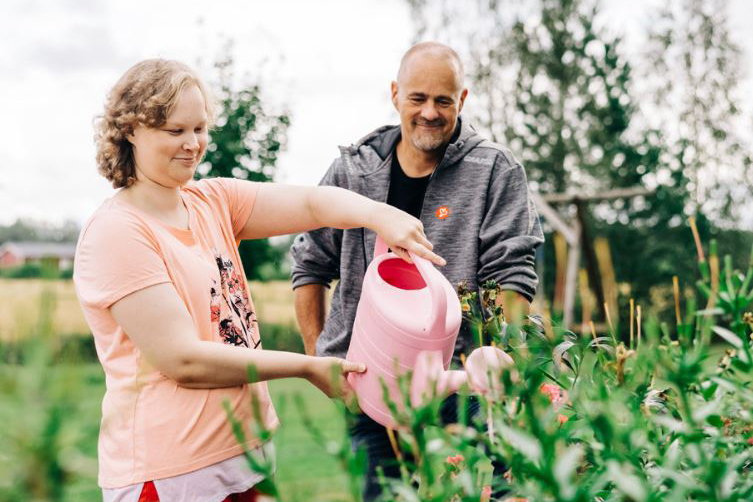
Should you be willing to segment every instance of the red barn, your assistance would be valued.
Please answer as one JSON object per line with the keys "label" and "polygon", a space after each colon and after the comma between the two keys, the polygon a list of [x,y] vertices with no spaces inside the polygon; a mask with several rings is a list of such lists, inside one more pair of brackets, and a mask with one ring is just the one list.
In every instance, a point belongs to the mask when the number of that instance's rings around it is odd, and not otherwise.
{"label": "red barn", "polygon": [[6,242],[0,246],[0,269],[4,269],[16,267],[29,263],[33,263],[60,270],[68,269],[72,267],[75,251],[75,243],[27,242]]}

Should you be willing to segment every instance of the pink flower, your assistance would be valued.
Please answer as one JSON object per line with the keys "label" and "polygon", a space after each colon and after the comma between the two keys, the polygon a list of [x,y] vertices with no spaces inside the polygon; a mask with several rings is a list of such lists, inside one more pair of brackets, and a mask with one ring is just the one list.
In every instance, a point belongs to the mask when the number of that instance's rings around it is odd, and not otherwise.
{"label": "pink flower", "polygon": [[480,502],[489,502],[491,497],[492,491],[491,486],[489,485],[485,485],[482,489],[480,498]]}
{"label": "pink flower", "polygon": [[753,446],[753,436],[752,436],[747,439],[747,443],[752,446]]}
{"label": "pink flower", "polygon": [[557,416],[557,420],[560,425],[562,425],[568,421],[568,417],[562,414],[558,414]]}
{"label": "pink flower", "polygon": [[549,399],[555,411],[561,408],[567,401],[567,392],[558,386],[554,384],[548,384],[546,383],[541,385],[540,389]]}
{"label": "pink flower", "polygon": [[446,462],[451,465],[457,467],[464,459],[463,455],[457,454],[459,455],[449,456],[446,458]]}

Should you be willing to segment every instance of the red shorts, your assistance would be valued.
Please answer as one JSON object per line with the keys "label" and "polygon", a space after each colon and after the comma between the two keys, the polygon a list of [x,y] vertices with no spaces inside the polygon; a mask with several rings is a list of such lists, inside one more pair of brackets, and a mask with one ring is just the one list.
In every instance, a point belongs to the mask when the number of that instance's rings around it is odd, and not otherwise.
{"label": "red shorts", "polygon": [[[231,494],[220,502],[256,502],[257,500],[258,493],[253,487],[242,493]],[[159,498],[155,487],[153,481],[149,481],[144,483],[142,491],[138,500],[138,502],[159,502]]]}

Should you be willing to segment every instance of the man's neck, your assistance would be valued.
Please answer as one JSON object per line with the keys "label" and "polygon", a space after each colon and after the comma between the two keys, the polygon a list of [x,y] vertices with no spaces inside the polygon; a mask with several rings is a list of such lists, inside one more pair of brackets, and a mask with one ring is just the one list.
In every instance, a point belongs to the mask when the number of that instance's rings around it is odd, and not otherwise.
{"label": "man's neck", "polygon": [[414,147],[407,141],[401,139],[397,145],[396,152],[401,167],[407,176],[415,178],[423,177],[431,175],[443,157],[446,146],[438,150],[429,152],[420,150]]}

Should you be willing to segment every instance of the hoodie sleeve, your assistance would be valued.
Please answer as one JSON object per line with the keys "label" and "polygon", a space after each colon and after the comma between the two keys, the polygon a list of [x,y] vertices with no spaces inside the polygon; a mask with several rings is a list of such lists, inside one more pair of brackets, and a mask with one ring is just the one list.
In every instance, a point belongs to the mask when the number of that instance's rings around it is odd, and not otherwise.
{"label": "hoodie sleeve", "polygon": [[516,291],[531,301],[535,295],[538,279],[535,270],[535,250],[544,240],[538,216],[529,192],[524,168],[512,157],[500,152],[495,160],[494,169],[488,190],[485,215],[481,224],[479,236],[480,243],[478,280],[480,284],[493,278],[502,289]]}
{"label": "hoodie sleeve", "polygon": [[[340,256],[343,230],[326,227],[300,234],[295,238],[290,250],[293,262],[291,274],[293,289],[308,284],[321,284],[329,287],[331,281],[339,278],[340,272]],[[348,188],[344,176],[338,175],[341,161],[338,157],[332,164],[319,184],[321,186],[333,186]]]}

